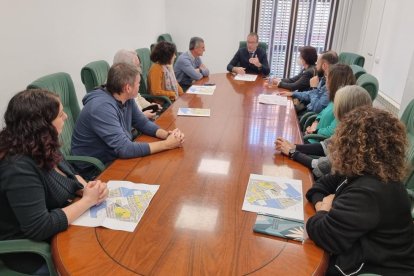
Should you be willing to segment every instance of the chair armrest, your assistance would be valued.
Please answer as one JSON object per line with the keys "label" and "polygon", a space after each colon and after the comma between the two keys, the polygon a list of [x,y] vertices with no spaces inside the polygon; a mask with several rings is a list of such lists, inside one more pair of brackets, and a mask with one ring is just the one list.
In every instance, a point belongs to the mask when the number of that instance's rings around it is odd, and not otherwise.
{"label": "chair armrest", "polygon": [[104,169],[105,171],[105,165],[98,159],[93,157],[85,156],[80,156],[68,155],[70,156],[65,156],[65,160],[69,162],[69,163],[80,162],[85,162],[90,164],[94,166],[102,172]]}
{"label": "chair armrest", "polygon": [[308,127],[312,125],[312,124],[316,119],[318,115],[316,114],[315,114],[308,116],[308,117],[305,122],[303,126],[304,130],[305,132],[307,128]]}
{"label": "chair armrest", "polygon": [[411,214],[414,221],[414,191],[410,189],[406,188],[408,189],[406,189],[410,199],[411,205]]}
{"label": "chair armrest", "polygon": [[142,97],[150,101],[157,101],[155,102],[163,101],[164,103],[163,105],[162,103],[163,109],[163,110],[167,109],[172,103],[170,99],[166,96],[158,96],[147,94],[141,94]]}
{"label": "chair armrest", "polygon": [[50,244],[46,242],[33,241],[28,239],[20,239],[16,240],[5,240],[0,242],[0,254],[7,253],[21,253],[28,252],[37,254],[44,258],[49,270],[50,275],[56,276],[57,275],[55,267],[52,260],[50,249]]}
{"label": "chair armrest", "polygon": [[315,115],[317,113],[313,112],[306,112],[305,114],[300,117],[299,124],[301,128],[301,131],[305,131],[307,129],[303,127],[305,126],[304,125],[309,116]]}
{"label": "chair armrest", "polygon": [[316,140],[319,142],[324,140],[328,138],[328,137],[323,135],[317,134],[308,134],[303,137],[305,143],[309,143],[310,138],[311,139]]}

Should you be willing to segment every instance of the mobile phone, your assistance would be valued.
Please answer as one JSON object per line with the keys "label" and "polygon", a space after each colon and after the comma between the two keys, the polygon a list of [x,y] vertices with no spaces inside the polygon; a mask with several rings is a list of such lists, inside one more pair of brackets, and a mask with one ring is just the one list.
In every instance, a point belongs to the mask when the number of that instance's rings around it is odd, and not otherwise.
{"label": "mobile phone", "polygon": [[147,110],[152,110],[152,112],[157,112],[159,108],[158,105],[154,104],[155,105],[150,105],[142,109],[142,113],[143,112]]}
{"label": "mobile phone", "polygon": [[207,86],[215,86],[215,83],[205,83],[202,85]]}

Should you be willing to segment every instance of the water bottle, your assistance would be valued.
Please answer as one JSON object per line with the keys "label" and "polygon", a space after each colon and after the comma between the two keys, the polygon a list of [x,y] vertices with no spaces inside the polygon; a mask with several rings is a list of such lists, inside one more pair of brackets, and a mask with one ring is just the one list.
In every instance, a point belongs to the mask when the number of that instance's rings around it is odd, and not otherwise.
{"label": "water bottle", "polygon": [[268,88],[272,88],[273,86],[273,79],[274,77],[272,73],[270,75],[269,73],[268,80]]}

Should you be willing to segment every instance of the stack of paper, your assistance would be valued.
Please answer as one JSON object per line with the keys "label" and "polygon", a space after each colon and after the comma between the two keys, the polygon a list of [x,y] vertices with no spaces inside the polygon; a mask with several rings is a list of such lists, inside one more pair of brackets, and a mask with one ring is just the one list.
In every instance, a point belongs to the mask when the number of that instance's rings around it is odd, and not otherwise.
{"label": "stack of paper", "polygon": [[210,109],[192,108],[179,108],[178,113],[178,115],[185,116],[194,116],[209,117],[210,115]]}
{"label": "stack of paper", "polygon": [[208,85],[210,86],[204,85],[192,85],[187,91],[188,94],[194,94],[209,95],[213,95],[214,91],[215,91],[216,87],[215,85]]}
{"label": "stack of paper", "polygon": [[259,103],[277,105],[282,105],[286,106],[288,101],[287,102],[287,97],[277,95],[273,94],[260,94],[258,97]]}
{"label": "stack of paper", "polygon": [[235,80],[250,81],[255,81],[257,77],[257,75],[250,74],[246,74],[240,75],[242,74],[237,74],[234,78]]}

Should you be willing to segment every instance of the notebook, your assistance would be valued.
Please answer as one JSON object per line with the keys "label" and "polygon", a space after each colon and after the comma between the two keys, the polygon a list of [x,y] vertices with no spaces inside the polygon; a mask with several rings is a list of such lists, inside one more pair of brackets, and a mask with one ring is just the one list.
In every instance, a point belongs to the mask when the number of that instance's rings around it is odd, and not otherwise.
{"label": "notebook", "polygon": [[258,214],[252,231],[264,234],[271,235],[283,238],[290,239],[303,242],[304,238],[304,222],[300,220],[290,219],[268,215]]}

